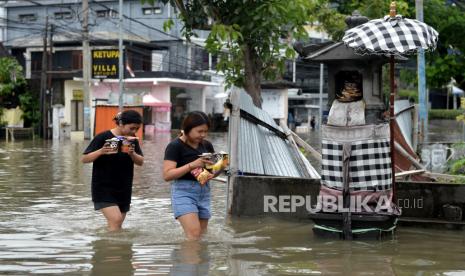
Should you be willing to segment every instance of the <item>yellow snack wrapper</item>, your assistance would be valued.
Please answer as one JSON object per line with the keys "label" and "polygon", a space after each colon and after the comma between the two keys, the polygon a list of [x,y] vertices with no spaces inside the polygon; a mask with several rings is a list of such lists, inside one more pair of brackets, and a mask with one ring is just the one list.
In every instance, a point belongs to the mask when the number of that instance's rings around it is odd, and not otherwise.
{"label": "yellow snack wrapper", "polygon": [[197,168],[193,170],[192,169],[191,173],[197,180],[201,185],[205,185],[208,181],[214,177],[214,174],[210,173],[207,169],[201,168]]}
{"label": "yellow snack wrapper", "polygon": [[191,173],[197,180],[202,186],[209,180],[213,178],[215,174],[226,168],[229,164],[229,158],[228,154],[224,152],[218,153],[205,153],[199,156],[208,160],[215,164],[208,165],[204,168],[197,168],[191,171]]}

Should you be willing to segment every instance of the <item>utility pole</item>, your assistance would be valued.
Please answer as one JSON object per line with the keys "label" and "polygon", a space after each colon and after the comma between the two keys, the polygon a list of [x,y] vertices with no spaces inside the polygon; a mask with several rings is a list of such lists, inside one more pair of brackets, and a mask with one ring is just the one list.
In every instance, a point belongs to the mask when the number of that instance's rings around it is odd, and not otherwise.
{"label": "utility pole", "polygon": [[46,109],[45,105],[46,101],[46,93],[47,71],[47,50],[48,28],[48,16],[46,16],[45,21],[45,26],[43,38],[43,45],[42,60],[41,71],[40,94],[40,102],[41,126],[39,132],[41,137],[46,138],[47,126]]}
{"label": "utility pole", "polygon": [[[426,142],[428,131],[428,99],[426,87],[425,66],[425,57],[423,49],[420,49],[417,56],[417,63],[418,85],[419,111],[419,117],[418,115],[419,122],[420,138],[420,142]],[[423,22],[423,0],[415,0],[416,12],[416,19]]]}
{"label": "utility pole", "polygon": [[53,50],[53,24],[50,24],[49,29],[49,39],[48,44],[49,46],[47,52],[47,74],[46,72],[47,80],[46,93],[44,97],[45,99],[45,103],[44,105],[46,117],[46,124],[45,137],[49,138],[50,137],[49,128],[50,123],[49,120],[49,112],[52,105],[53,90],[52,83],[52,73],[51,73],[53,66],[53,60],[52,56]]}
{"label": "utility pole", "polygon": [[88,0],[82,0],[82,9],[83,17],[82,26],[83,42],[82,46],[83,70],[83,103],[84,113],[83,111],[84,119],[84,139],[88,140],[91,138],[90,119],[90,70],[91,66],[90,57],[91,57],[89,43],[88,18],[89,15],[88,10],[89,12]]}
{"label": "utility pole", "polygon": [[318,127],[320,130],[323,122],[323,91],[324,73],[324,64],[322,63],[320,63],[320,75],[319,94],[319,122]]}
{"label": "utility pole", "polygon": [[123,83],[124,74],[123,59],[124,55],[123,50],[123,27],[122,29],[123,21],[123,0],[119,0],[119,37],[118,41],[119,55],[119,102],[118,100],[119,106],[119,111],[122,112],[123,110],[123,88],[124,90]]}

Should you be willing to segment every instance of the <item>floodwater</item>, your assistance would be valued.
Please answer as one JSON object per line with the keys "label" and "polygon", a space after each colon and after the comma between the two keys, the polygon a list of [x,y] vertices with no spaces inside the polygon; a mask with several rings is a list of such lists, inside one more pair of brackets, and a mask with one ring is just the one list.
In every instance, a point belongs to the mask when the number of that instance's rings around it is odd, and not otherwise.
{"label": "floodwater", "polygon": [[[217,182],[212,185],[212,201],[213,217],[210,222],[209,232],[201,242],[185,242],[180,225],[173,219],[170,204],[169,185],[161,179],[161,168],[164,148],[171,138],[169,134],[155,137],[153,141],[145,141],[143,145],[146,160],[144,167],[136,169],[134,183],[133,203],[122,232],[109,234],[105,229],[105,221],[99,213],[94,211],[90,198],[90,183],[91,165],[80,165],[79,158],[87,142],[18,141],[13,143],[0,142],[0,275],[27,275],[32,274],[57,275],[290,275],[465,275],[465,231],[437,230],[419,228],[399,228],[394,238],[381,241],[344,241],[320,239],[313,236],[310,221],[290,221],[267,218],[228,218],[225,214],[225,184]],[[211,134],[210,139],[217,150],[226,150],[226,134]]]}

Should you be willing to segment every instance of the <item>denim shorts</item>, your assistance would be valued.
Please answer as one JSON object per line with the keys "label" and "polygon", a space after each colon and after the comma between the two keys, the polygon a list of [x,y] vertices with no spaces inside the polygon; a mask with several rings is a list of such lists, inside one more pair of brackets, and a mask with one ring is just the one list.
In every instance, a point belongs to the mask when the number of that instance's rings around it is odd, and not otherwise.
{"label": "denim shorts", "polygon": [[204,185],[200,185],[200,183],[196,181],[180,179],[172,182],[171,187],[171,200],[174,216],[176,219],[181,216],[190,213],[197,213],[200,219],[209,219],[211,216],[211,208],[210,191],[210,187],[208,182]]}

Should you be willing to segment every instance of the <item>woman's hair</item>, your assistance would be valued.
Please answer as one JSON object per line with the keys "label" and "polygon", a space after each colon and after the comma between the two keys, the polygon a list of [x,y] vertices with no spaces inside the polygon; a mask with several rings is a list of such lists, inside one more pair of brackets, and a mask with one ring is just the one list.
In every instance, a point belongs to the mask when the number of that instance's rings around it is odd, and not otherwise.
{"label": "woman's hair", "polygon": [[208,117],[204,112],[198,111],[193,111],[195,112],[190,112],[184,119],[181,126],[183,133],[187,135],[192,129],[198,126],[206,124],[209,129],[210,127],[210,121]]}
{"label": "woman's hair", "polygon": [[141,124],[142,122],[142,117],[137,111],[133,110],[126,110],[122,112],[120,112],[118,113],[113,120],[114,120],[117,125],[118,125],[121,123],[123,125],[135,123],[133,124]]}

